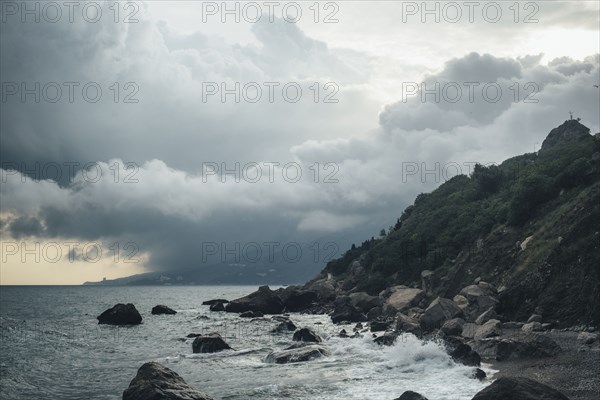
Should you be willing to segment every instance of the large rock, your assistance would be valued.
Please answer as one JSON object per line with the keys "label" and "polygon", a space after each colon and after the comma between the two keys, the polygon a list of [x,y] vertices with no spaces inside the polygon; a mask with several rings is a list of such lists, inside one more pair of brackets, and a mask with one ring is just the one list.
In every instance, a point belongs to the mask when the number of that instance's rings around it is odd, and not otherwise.
{"label": "large rock", "polygon": [[166,314],[173,315],[171,314],[176,314],[177,312],[169,307],[164,305],[158,305],[154,307],[153,307],[151,311],[151,314],[155,315]]}
{"label": "large rock", "polygon": [[417,306],[425,297],[425,291],[418,289],[400,287],[393,290],[389,297],[384,304],[384,313],[390,315],[394,315],[399,312],[403,312],[409,309],[409,308]]}
{"label": "large rock", "polygon": [[463,316],[463,311],[451,300],[439,297],[433,301],[425,311],[421,317],[420,324],[424,331],[430,331],[439,328],[443,325],[445,321],[455,318]]}
{"label": "large rock", "polygon": [[155,362],[150,362],[142,365],[138,370],[137,374],[123,393],[123,400],[212,400],[212,398],[188,385],[177,373]]}
{"label": "large rock", "polygon": [[499,302],[496,289],[491,285],[485,282],[480,282],[475,285],[470,285],[462,289],[459,296],[468,300],[468,305],[465,306],[464,302],[461,302],[461,307],[465,312],[465,316],[469,322],[472,322],[484,312],[490,309],[495,309]]}
{"label": "large rock", "polygon": [[565,395],[550,387],[527,378],[521,378],[507,377],[505,378],[500,378],[487,387],[482,390],[475,395],[472,400],[569,400]]}
{"label": "large rock", "polygon": [[398,398],[394,400],[428,400],[428,399],[418,393],[411,391],[406,391]]}
{"label": "large rock", "polygon": [[99,324],[124,325],[133,325],[142,323],[142,318],[138,311],[132,303],[124,304],[120,303],[105,311],[97,317]]}
{"label": "large rock", "polygon": [[284,308],[284,305],[278,295],[267,286],[261,286],[257,291],[241,298],[233,300],[225,306],[225,311],[242,313],[246,311],[258,311],[264,314],[278,314],[282,312]]}
{"label": "large rock", "polygon": [[450,320],[449,320],[444,323],[441,328],[441,331],[445,333],[447,335],[454,336],[461,335],[465,321],[461,318],[455,318]]}
{"label": "large rock", "polygon": [[323,341],[322,340],[321,337],[312,330],[308,328],[303,328],[298,330],[294,333],[293,338],[294,341],[311,342],[319,343]]}
{"label": "large rock", "polygon": [[366,314],[370,310],[376,307],[381,306],[381,299],[377,296],[372,296],[364,292],[357,292],[355,293],[351,293],[349,296],[351,304],[360,311]]}
{"label": "large rock", "polygon": [[316,293],[319,301],[325,302],[334,300],[336,297],[336,291],[332,280],[324,278],[307,283],[303,288],[304,290],[309,291]]}
{"label": "large rock", "polygon": [[545,335],[537,334],[521,334],[508,337],[495,337],[473,341],[469,343],[476,352],[485,359],[493,359],[500,361],[515,359],[522,359],[552,357],[560,353],[561,349],[559,345],[553,340]]}
{"label": "large rock", "polygon": [[307,346],[294,347],[279,351],[273,351],[267,355],[265,361],[271,363],[276,363],[281,364],[288,363],[303,362],[329,355],[329,351],[324,347],[319,345],[305,345]]}
{"label": "large rock", "polygon": [[359,322],[367,320],[365,314],[351,304],[351,299],[347,297],[337,298],[335,303],[333,313],[332,311],[331,318],[333,323],[352,322]]}
{"label": "large rock", "polygon": [[501,324],[499,320],[491,319],[484,324],[478,327],[474,335],[474,339],[477,340],[496,336],[500,336],[502,333]]}
{"label": "large rock", "polygon": [[221,337],[218,333],[212,333],[207,335],[203,335],[196,337],[192,344],[193,353],[211,353],[218,352],[223,350],[232,349]]}

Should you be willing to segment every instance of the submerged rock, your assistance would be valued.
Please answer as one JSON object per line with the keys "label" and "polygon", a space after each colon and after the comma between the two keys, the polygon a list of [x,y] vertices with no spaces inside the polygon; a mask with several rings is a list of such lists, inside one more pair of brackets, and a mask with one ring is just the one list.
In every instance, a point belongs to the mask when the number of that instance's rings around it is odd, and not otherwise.
{"label": "submerged rock", "polygon": [[329,351],[324,347],[320,345],[302,345],[300,346],[295,346],[279,351],[274,351],[267,355],[265,361],[271,363],[276,363],[281,364],[288,363],[303,362],[329,355]]}
{"label": "submerged rock", "polygon": [[151,314],[155,315],[166,314],[172,315],[177,313],[176,311],[167,306],[163,305],[158,305],[154,307],[153,307],[151,311]]}
{"label": "submerged rock", "polygon": [[566,396],[554,389],[548,386],[532,380],[531,379],[507,377],[498,379],[489,386],[477,393],[472,400],[562,400],[569,400]]}
{"label": "submerged rock", "polygon": [[138,311],[132,303],[124,304],[120,303],[105,311],[97,317],[99,324],[126,325],[133,325],[142,323],[142,318]]}
{"label": "submerged rock", "polygon": [[207,335],[203,335],[196,337],[192,344],[193,353],[211,353],[218,352],[223,350],[232,349],[221,337],[218,333],[212,333]]}
{"label": "submerged rock", "polygon": [[130,383],[128,388],[123,393],[122,400],[212,400],[212,398],[190,386],[175,372],[155,362],[150,362],[142,365],[138,370],[137,374]]}

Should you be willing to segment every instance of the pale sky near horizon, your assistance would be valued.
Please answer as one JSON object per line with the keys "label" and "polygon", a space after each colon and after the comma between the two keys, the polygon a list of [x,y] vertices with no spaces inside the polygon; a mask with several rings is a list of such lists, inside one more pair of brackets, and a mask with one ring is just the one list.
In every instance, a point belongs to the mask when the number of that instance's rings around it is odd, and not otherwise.
{"label": "pale sky near horizon", "polygon": [[[552,128],[563,122],[572,110],[593,133],[600,131],[599,101],[600,1],[479,1],[470,23],[464,2],[428,2],[430,8],[438,4],[440,21],[428,13],[423,24],[421,2],[364,1],[300,2],[302,13],[297,23],[285,21],[281,8],[293,2],[279,2],[272,23],[264,13],[259,22],[221,20],[221,2],[152,1],[121,9],[117,17],[109,2],[102,3],[102,19],[92,24],[76,13],[74,23],[63,17],[57,22],[21,22],[19,14],[4,8],[0,28],[2,87],[1,135],[0,242],[2,246],[0,284],[72,284],[197,264],[200,241],[299,240],[347,238],[360,241],[390,225],[418,193],[432,190],[445,179],[399,179],[406,163],[428,165],[456,163],[466,169],[474,162],[489,163],[534,150]],[[302,166],[303,178],[293,183],[283,179],[223,183],[201,177],[206,163],[237,163],[294,162]],[[204,99],[206,83],[233,84],[297,83],[304,91],[298,103],[287,102],[278,89],[274,102],[219,101],[219,95]],[[19,94],[8,96],[6,82],[26,83],[96,82],[104,91],[100,102],[83,101],[78,87],[74,101],[21,100]],[[485,101],[480,90],[474,100],[432,102],[415,95],[403,101],[408,85],[426,81],[429,85],[472,82],[499,84],[504,90],[500,102]],[[36,161],[45,167],[55,162],[64,168],[60,182],[31,180]],[[80,172],[67,179],[65,163],[94,163],[104,178],[94,183]],[[314,182],[314,163],[335,165],[338,183]],[[80,248],[96,244],[103,250],[97,262],[85,261]],[[521,101],[533,82],[537,104]],[[135,182],[127,182],[126,162],[136,165]],[[133,89],[127,83],[135,83],[137,104],[122,101]],[[69,242],[80,243],[73,260],[69,260]],[[115,81],[119,84],[118,102],[113,100]],[[250,11],[249,2],[239,2],[239,9]],[[137,23],[122,22],[131,12]],[[520,89],[518,102],[513,97],[515,84]],[[319,90],[317,103],[313,99],[315,82]],[[63,253],[55,262],[56,243]],[[502,13],[492,22],[496,5]],[[322,101],[332,93],[336,103]]]}

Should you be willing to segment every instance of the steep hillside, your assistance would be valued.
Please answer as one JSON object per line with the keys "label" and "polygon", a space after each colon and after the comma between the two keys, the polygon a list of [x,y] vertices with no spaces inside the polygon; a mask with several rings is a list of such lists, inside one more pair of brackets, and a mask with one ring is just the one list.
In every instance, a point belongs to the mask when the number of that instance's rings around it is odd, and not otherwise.
{"label": "steep hillside", "polygon": [[417,196],[413,205],[406,208],[391,231],[382,238],[368,240],[350,249],[340,259],[329,262],[317,280],[330,275],[335,281],[337,287],[349,293],[364,291],[374,295],[392,285],[422,286],[422,271],[429,270],[434,274],[425,273],[431,294],[450,298],[478,278],[499,287],[500,311],[509,318],[523,320],[536,310],[560,326],[600,322],[600,137],[589,135],[589,129],[575,120],[569,120],[550,132],[539,152],[521,155],[507,160],[498,166],[485,167],[478,165],[470,177],[462,175],[449,180],[433,192]]}

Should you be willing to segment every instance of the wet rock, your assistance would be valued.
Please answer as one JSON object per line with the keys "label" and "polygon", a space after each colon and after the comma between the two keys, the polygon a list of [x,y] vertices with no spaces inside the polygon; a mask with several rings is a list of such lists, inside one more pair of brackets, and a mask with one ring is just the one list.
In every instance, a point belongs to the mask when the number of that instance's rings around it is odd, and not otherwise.
{"label": "wet rock", "polygon": [[221,303],[226,304],[224,303],[229,303],[229,301],[225,299],[213,299],[211,300],[205,301],[201,304],[203,305],[207,305],[211,306],[217,303]]}
{"label": "wet rock", "polygon": [[190,386],[175,372],[155,362],[150,362],[142,365],[138,370],[137,374],[123,393],[122,400],[212,400],[212,398]]}
{"label": "wet rock", "polygon": [[267,355],[265,361],[271,363],[275,363],[282,364],[289,363],[304,362],[329,355],[329,351],[324,347],[319,345],[304,345],[306,346],[294,347],[279,351],[273,351]]}
{"label": "wet rock", "polygon": [[162,305],[158,305],[154,307],[153,307],[151,311],[151,314],[155,315],[166,314],[172,315],[177,313],[176,311],[172,309],[167,306]]}
{"label": "wet rock", "polygon": [[554,389],[548,386],[526,378],[521,378],[507,377],[505,378],[500,378],[487,387],[482,390],[475,395],[472,400],[561,400],[569,400],[566,396]]}
{"label": "wet rock", "polygon": [[389,325],[387,322],[383,321],[374,321],[370,323],[370,328],[371,332],[376,332],[385,331],[387,330]]}
{"label": "wet rock", "polygon": [[134,325],[139,324],[143,321],[141,316],[133,304],[129,303],[125,304],[120,303],[105,311],[97,317],[99,324],[124,325]]}
{"label": "wet rock", "polygon": [[284,306],[278,295],[267,286],[261,286],[257,291],[241,298],[233,300],[224,307],[227,312],[235,312],[242,313],[248,311],[260,312],[264,314],[279,314],[283,312]]}
{"label": "wet rock", "polygon": [[193,353],[211,353],[218,352],[223,350],[232,349],[221,337],[218,333],[212,333],[207,335],[203,335],[196,337],[192,344]]}
{"label": "wet rock", "polygon": [[443,338],[443,340],[446,350],[455,362],[468,366],[480,367],[481,358],[479,354],[470,346],[462,341],[460,338],[449,336]]}
{"label": "wet rock", "polygon": [[446,335],[454,336],[461,335],[465,321],[461,318],[455,318],[445,322],[442,326],[441,329]]}
{"label": "wet rock", "polygon": [[295,331],[297,328],[295,324],[291,321],[287,320],[285,321],[280,322],[278,326],[271,331],[274,333],[282,333],[291,331]]}
{"label": "wet rock", "polygon": [[294,333],[293,338],[294,341],[311,342],[319,343],[323,341],[322,340],[321,337],[312,330],[309,328],[303,328],[298,330]]}
{"label": "wet rock", "polygon": [[392,346],[395,342],[398,336],[396,333],[387,332],[381,336],[378,337],[374,339],[374,342],[378,344],[379,345]]}
{"label": "wet rock", "polygon": [[215,312],[223,312],[225,311],[225,307],[224,303],[218,302],[211,305],[210,304],[209,310]]}
{"label": "wet rock", "polygon": [[429,306],[421,317],[420,322],[421,328],[426,331],[430,331],[437,328],[440,328],[443,324],[447,320],[463,316],[463,311],[451,300],[439,297],[429,305]]}
{"label": "wet rock", "polygon": [[410,391],[406,391],[398,398],[394,400],[429,400],[417,392]]}
{"label": "wet rock", "polygon": [[339,333],[339,337],[343,338],[347,338],[350,336],[346,333],[348,332],[344,329],[342,329]]}
{"label": "wet rock", "polygon": [[472,378],[480,380],[484,380],[487,376],[487,375],[484,371],[479,368],[475,368],[472,373]]}

